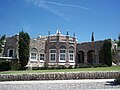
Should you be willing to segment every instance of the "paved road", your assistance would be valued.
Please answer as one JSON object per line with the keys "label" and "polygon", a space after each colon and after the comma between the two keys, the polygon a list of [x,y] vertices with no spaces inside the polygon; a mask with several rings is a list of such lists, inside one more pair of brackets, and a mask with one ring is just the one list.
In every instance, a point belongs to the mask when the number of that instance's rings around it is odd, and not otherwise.
{"label": "paved road", "polygon": [[83,79],[85,80],[63,80],[47,81],[10,81],[0,82],[0,90],[82,90],[86,89],[84,90],[89,89],[87,90],[94,89],[113,90],[120,90],[120,85],[118,85],[114,83],[114,79],[97,79],[91,80],[85,79],[87,80]]}

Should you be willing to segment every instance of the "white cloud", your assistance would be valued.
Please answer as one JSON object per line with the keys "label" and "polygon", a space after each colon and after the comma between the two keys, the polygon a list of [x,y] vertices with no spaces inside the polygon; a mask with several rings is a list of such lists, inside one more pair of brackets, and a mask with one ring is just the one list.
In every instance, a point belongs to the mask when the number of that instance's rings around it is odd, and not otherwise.
{"label": "white cloud", "polygon": [[54,14],[61,17],[65,20],[68,21],[72,21],[70,19],[66,17],[64,13],[63,13],[58,10],[54,9],[47,5],[48,4],[53,4],[54,5],[68,7],[79,8],[87,10],[89,10],[89,8],[81,6],[75,5],[65,4],[54,2],[43,0],[25,0],[28,2],[32,3],[36,6],[43,8],[44,8]]}
{"label": "white cloud", "polygon": [[52,4],[59,6],[71,7],[76,8],[80,8],[84,9],[89,10],[89,8],[81,6],[68,4],[64,4],[55,2],[44,1],[45,3]]}

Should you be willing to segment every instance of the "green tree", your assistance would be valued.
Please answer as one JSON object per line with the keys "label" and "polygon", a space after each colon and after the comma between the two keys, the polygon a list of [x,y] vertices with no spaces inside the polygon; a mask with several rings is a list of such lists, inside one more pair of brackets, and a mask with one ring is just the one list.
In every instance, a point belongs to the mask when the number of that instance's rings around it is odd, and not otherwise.
{"label": "green tree", "polygon": [[30,38],[29,34],[22,31],[20,32],[19,33],[19,59],[21,67],[21,69],[24,69],[28,62],[29,56],[29,50]]}
{"label": "green tree", "polygon": [[105,64],[109,65],[107,66],[112,66],[112,57],[111,46],[112,48],[111,40],[109,39],[107,40],[105,40],[104,43],[103,47],[104,49],[104,56]]}
{"label": "green tree", "polygon": [[6,35],[4,35],[0,37],[0,54],[2,51],[2,45],[4,44],[5,36]]}
{"label": "green tree", "polygon": [[118,47],[120,47],[120,34],[119,32],[118,39]]}
{"label": "green tree", "polygon": [[92,41],[93,43],[94,39],[94,32],[92,32],[91,42]]}

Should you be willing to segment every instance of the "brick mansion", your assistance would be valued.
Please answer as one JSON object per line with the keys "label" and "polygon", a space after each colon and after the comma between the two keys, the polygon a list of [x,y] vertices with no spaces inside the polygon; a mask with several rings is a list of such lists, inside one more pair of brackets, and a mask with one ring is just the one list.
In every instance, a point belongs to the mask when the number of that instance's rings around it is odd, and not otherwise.
{"label": "brick mansion", "polygon": [[[65,67],[72,66],[77,66],[85,64],[92,64],[90,65],[97,64],[104,64],[104,61],[100,59],[100,53],[99,53],[104,43],[104,41],[95,41],[93,40],[90,42],[81,43],[77,42],[77,39],[74,33],[73,37],[68,34],[68,31],[66,35],[64,35],[59,31],[57,31],[56,34],[52,35],[51,35],[49,31],[47,36],[38,36],[37,38],[33,39],[31,37],[30,42],[30,47],[29,60],[27,65],[25,66],[30,67],[43,67],[47,62],[48,66],[67,66]],[[18,59],[19,61],[18,45],[19,35],[14,35],[16,36],[8,37],[6,39],[5,46],[3,51],[1,54],[1,55],[3,58],[14,59]],[[111,40],[112,44],[112,49],[115,49],[116,44],[114,44]]]}

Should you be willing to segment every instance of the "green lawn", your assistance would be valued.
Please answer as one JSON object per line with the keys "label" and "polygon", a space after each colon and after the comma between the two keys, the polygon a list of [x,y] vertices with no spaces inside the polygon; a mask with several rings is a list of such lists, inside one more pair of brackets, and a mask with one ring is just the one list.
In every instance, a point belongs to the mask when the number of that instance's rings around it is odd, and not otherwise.
{"label": "green lawn", "polygon": [[17,71],[6,71],[0,72],[0,74],[22,74],[35,73],[43,73],[56,72],[83,72],[94,71],[92,72],[97,71],[120,71],[120,66],[114,66],[110,67],[104,67],[90,68],[84,68],[70,69],[60,69],[54,70],[56,69],[52,70],[31,70]]}

